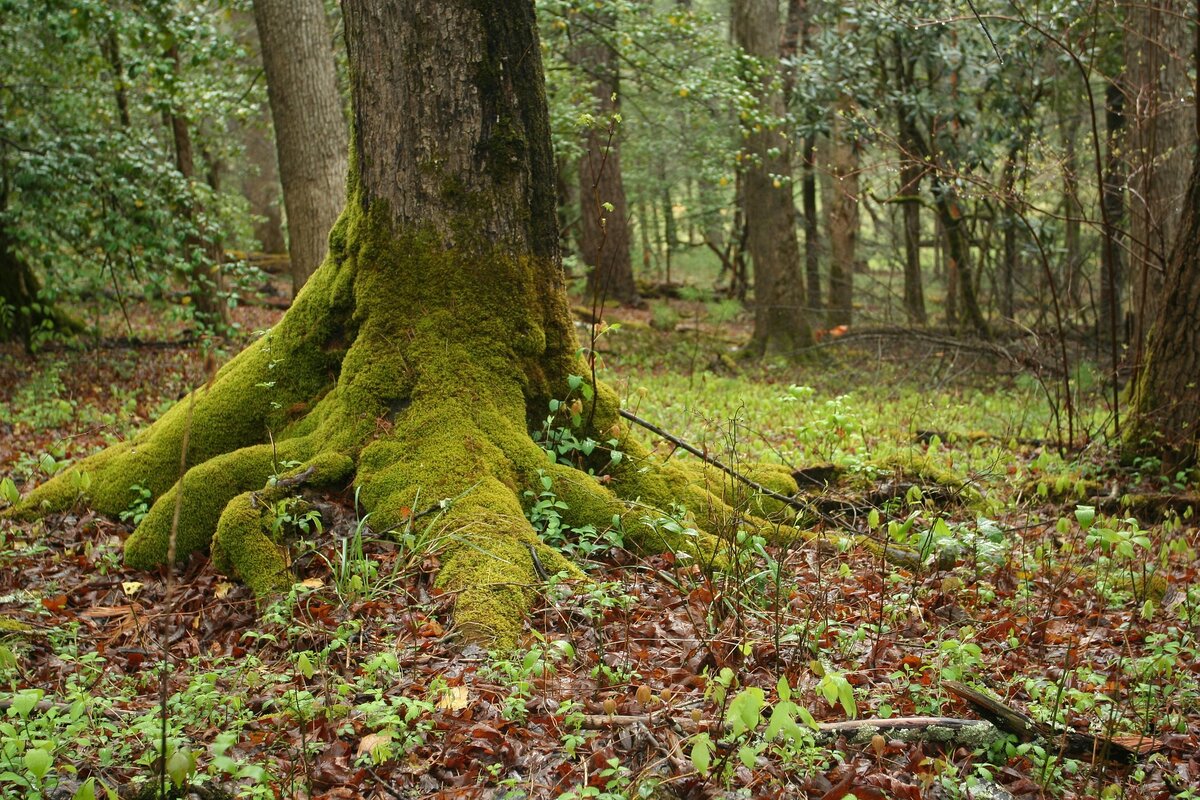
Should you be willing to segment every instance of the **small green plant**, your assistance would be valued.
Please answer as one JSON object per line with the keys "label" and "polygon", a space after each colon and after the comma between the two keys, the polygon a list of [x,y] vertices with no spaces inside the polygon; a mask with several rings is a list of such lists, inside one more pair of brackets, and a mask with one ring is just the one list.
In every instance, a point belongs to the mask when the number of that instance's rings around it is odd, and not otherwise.
{"label": "small green plant", "polygon": [[153,499],[151,490],[139,484],[133,484],[130,488],[133,498],[127,508],[118,515],[122,521],[128,522],[135,526],[139,525],[148,513]]}
{"label": "small green plant", "polygon": [[793,701],[791,688],[785,677],[780,677],[776,685],[776,702],[771,706],[769,718],[764,722],[763,713],[766,708],[766,693],[759,687],[745,687],[731,695],[736,685],[736,678],[730,669],[724,668],[710,680],[706,693],[722,711],[725,725],[723,735],[716,742],[708,732],[701,732],[692,738],[688,753],[692,764],[699,774],[706,777],[715,776],[722,785],[727,782],[733,770],[733,755],[747,769],[753,769],[762,755],[769,752],[805,768],[811,768],[815,744],[813,733],[819,726],[807,710]]}
{"label": "small green plant", "polygon": [[624,546],[620,516],[613,516],[613,525],[599,532],[593,524],[574,528],[567,526],[563,518],[563,513],[569,511],[569,506],[553,492],[552,478],[539,470],[539,478],[542,488],[541,492],[526,491],[524,495],[529,505],[526,515],[534,529],[545,543],[565,553],[585,561],[591,561],[606,551]]}
{"label": "small green plant", "polygon": [[272,506],[271,530],[275,536],[280,537],[286,534],[298,534],[306,537],[319,534],[323,531],[323,527],[320,512],[302,498],[293,496],[276,501]]}
{"label": "small green plant", "polygon": [[[618,449],[619,441],[616,437],[600,442],[589,437],[579,439],[575,431],[583,427],[588,405],[595,400],[594,388],[581,376],[571,374],[568,378],[569,393],[565,399],[551,399],[548,404],[549,413],[539,428],[531,431],[531,436],[544,450],[552,463],[568,464],[594,475],[601,474],[622,461],[624,454]],[[607,452],[607,459],[595,458]]]}

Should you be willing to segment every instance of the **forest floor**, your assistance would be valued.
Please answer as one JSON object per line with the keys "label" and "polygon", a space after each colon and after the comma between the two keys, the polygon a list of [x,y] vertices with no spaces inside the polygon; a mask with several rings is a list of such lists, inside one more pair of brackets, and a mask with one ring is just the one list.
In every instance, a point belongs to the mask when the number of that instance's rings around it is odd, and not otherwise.
{"label": "forest floor", "polygon": [[[815,542],[783,548],[725,531],[734,555],[729,573],[706,574],[674,556],[635,556],[609,531],[556,531],[552,495],[529,499],[536,524],[588,569],[593,583],[547,582],[516,652],[490,652],[455,639],[451,597],[433,586],[439,554],[422,529],[386,537],[357,513],[352,492],[313,498],[322,520],[280,511],[280,525],[294,530],[294,590],[265,608],[197,555],[180,570],[168,603],[164,575],[124,568],[121,547],[146,505],[136,486],[123,519],[100,518],[81,509],[37,523],[0,522],[0,797],[156,797],[165,698],[167,772],[185,786],[176,796],[322,798],[715,798],[1200,797],[1200,538],[1187,503],[1194,475],[1161,476],[1152,462],[1121,470],[1109,464],[1101,431],[1111,421],[1088,368],[1074,369],[1073,445],[1058,452],[1059,428],[1045,400],[1057,390],[990,351],[956,347],[941,338],[847,333],[798,366],[740,364],[728,356],[747,331],[730,303],[653,301],[647,310],[611,314],[617,330],[579,329],[604,357],[600,376],[616,384],[634,412],[731,464],[760,459],[820,470],[804,497],[821,513]],[[85,350],[51,349],[33,360],[14,348],[0,350],[0,475],[25,490],[65,463],[138,430],[203,378],[203,359],[193,341],[163,341],[156,317],[135,308],[131,322],[103,320],[111,336],[140,336]],[[946,688],[952,680],[982,688],[1041,722],[1106,737],[1142,735],[1146,751],[1131,764],[1070,755],[1056,737],[979,747],[878,734],[859,744],[814,739],[804,722],[924,715],[978,717]],[[878,537],[919,557],[905,568],[830,538],[845,531]],[[269,326],[277,309],[243,308],[238,318],[246,332]],[[1151,491],[1173,502],[1123,506],[1123,495]]]}

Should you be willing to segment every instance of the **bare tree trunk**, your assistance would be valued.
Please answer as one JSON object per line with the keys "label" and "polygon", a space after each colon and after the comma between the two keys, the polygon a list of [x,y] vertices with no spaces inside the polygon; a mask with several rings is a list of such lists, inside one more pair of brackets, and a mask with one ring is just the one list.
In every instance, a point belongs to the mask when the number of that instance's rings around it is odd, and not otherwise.
{"label": "bare tree trunk", "polygon": [[616,27],[615,13],[600,11],[594,14],[582,14],[573,28],[569,59],[584,75],[591,87],[593,108],[597,124],[585,131],[579,167],[580,225],[580,256],[588,267],[587,294],[599,302],[612,301],[622,304],[637,303],[638,295],[632,269],[630,215],[622,175],[620,133],[616,119],[620,112],[620,68],[618,51],[609,39]]}
{"label": "bare tree trunk", "polygon": [[830,246],[830,296],[827,322],[830,327],[851,324],[853,295],[853,277],[857,255],[856,248],[860,221],[858,204],[859,200],[858,157],[855,141],[850,140],[846,116],[851,110],[851,101],[844,95],[837,101],[832,116],[829,153],[830,191],[827,221]]}
{"label": "bare tree trunk", "polygon": [[1109,82],[1105,95],[1105,114],[1107,141],[1107,151],[1101,202],[1104,207],[1104,243],[1102,251],[1098,317],[1098,331],[1101,342],[1112,344],[1114,361],[1117,355],[1116,344],[1121,338],[1123,301],[1124,262],[1122,247],[1124,237],[1122,231],[1125,214],[1125,185],[1124,164],[1120,153],[1124,135],[1124,95],[1118,83]]}
{"label": "bare tree trunk", "polygon": [[347,133],[337,81],[332,43],[322,0],[254,0],[254,11],[266,75],[286,214],[294,294],[326,257],[328,232],[344,204],[346,193]]}
{"label": "bare tree trunk", "polygon": [[1064,183],[1063,203],[1065,262],[1062,273],[1066,291],[1071,308],[1077,309],[1081,306],[1083,278],[1083,262],[1081,250],[1081,224],[1083,213],[1078,194],[1078,159],[1076,143],[1079,125],[1078,118],[1072,114],[1068,120],[1059,121],[1064,141],[1063,179]]}
{"label": "bare tree trunk", "polygon": [[[791,181],[792,170],[790,144],[785,131],[766,123],[749,130],[745,145],[751,156],[751,165],[743,172],[746,219],[748,227],[747,248],[753,262],[755,289],[755,325],[751,348],[757,353],[790,356],[812,343],[812,332],[805,314],[804,284],[801,272]],[[773,0],[734,0],[732,23],[735,41],[749,54],[762,60],[763,72],[759,77],[758,95],[763,112],[770,120],[783,117],[783,98],[780,90],[773,86],[780,42],[779,5]]]}
{"label": "bare tree trunk", "polygon": [[258,218],[254,225],[254,234],[263,252],[276,254],[288,252],[283,227],[281,188],[278,173],[276,148],[272,140],[270,115],[265,113],[239,125],[247,160],[257,169],[242,178],[242,192],[248,201],[251,212]]}
{"label": "bare tree trunk", "polygon": [[1130,412],[1124,436],[1127,455],[1148,454],[1162,458],[1164,474],[1196,464],[1200,439],[1200,318],[1200,157],[1199,153],[1194,162],[1178,237],[1171,256],[1159,306],[1159,315],[1149,335],[1145,358],[1131,387]]}
{"label": "bare tree trunk", "polygon": [[808,308],[815,313],[822,305],[822,294],[820,264],[820,239],[817,200],[817,183],[815,170],[816,156],[816,137],[812,135],[805,138],[803,145],[803,157],[801,167],[801,199],[804,233],[804,258]]}
{"label": "bare tree trunk", "polygon": [[1187,68],[1192,47],[1191,26],[1186,23],[1190,4],[1181,0],[1152,0],[1127,4],[1125,40],[1127,70],[1122,81],[1133,106],[1126,115],[1129,139],[1128,164],[1133,340],[1138,353],[1149,325],[1157,316],[1169,251],[1174,242],[1187,189],[1189,149],[1193,146],[1192,109],[1188,99],[1192,89]]}
{"label": "bare tree trunk", "polygon": [[131,125],[128,95],[126,84],[125,66],[122,59],[119,34],[115,26],[110,28],[101,44],[101,49],[113,73],[113,83],[114,97],[118,113],[118,118],[122,127],[128,129]]}
{"label": "bare tree trunk", "polygon": [[[1001,205],[1002,211],[1003,237],[1001,271],[1001,315],[1012,320],[1015,316],[1015,286],[1018,268],[1018,259],[1016,235],[1018,224],[1018,220],[1007,203]],[[1015,202],[1016,160],[1018,154],[1015,148],[1008,153],[1002,171],[1002,188],[1003,196]]]}
{"label": "bare tree trunk", "polygon": [[909,324],[923,326],[928,322],[924,299],[921,265],[920,242],[921,237],[920,214],[921,203],[919,197],[922,169],[914,163],[906,161],[900,172],[900,189],[902,212],[905,259],[904,276],[904,306]]}

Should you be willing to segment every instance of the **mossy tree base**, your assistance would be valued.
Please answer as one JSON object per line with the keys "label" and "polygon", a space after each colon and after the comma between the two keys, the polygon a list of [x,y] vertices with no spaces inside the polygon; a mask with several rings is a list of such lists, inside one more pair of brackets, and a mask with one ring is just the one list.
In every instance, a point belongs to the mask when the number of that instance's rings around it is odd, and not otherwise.
{"label": "mossy tree base", "polygon": [[[457,592],[456,621],[471,637],[513,643],[539,580],[530,548],[550,573],[580,574],[578,569],[538,539],[523,508],[549,475],[569,525],[621,526],[627,542],[647,550],[675,549],[710,562],[717,557],[713,532],[740,526],[768,531],[774,524],[736,511],[705,471],[660,463],[634,439],[619,418],[617,397],[604,384],[594,387],[595,411],[581,416],[576,436],[619,440],[624,457],[603,483],[583,471],[552,462],[529,434],[530,423],[545,419],[550,399],[571,397],[571,376],[587,373],[575,347],[567,304],[535,304],[542,265],[495,250],[444,247],[436,232],[396,235],[385,215],[366,212],[353,199],[331,236],[331,253],[280,323],[137,437],[96,453],[33,491],[14,512],[28,517],[66,508],[79,501],[77,474],[87,472],[91,482],[83,500],[97,511],[114,515],[130,507],[136,484],[151,491],[155,503],[126,544],[126,562],[143,569],[165,563],[177,502],[176,559],[210,549],[217,565],[264,594],[291,582],[286,551],[271,535],[272,506],[302,486],[342,490],[355,483],[376,531],[401,527],[417,508],[455,498],[430,532],[443,557],[438,583]],[[663,512],[678,503],[691,510],[687,526],[662,526]],[[186,471],[180,479],[180,450],[190,428]],[[780,468],[775,477],[796,488]],[[480,264],[486,264],[487,283],[480,281]]]}

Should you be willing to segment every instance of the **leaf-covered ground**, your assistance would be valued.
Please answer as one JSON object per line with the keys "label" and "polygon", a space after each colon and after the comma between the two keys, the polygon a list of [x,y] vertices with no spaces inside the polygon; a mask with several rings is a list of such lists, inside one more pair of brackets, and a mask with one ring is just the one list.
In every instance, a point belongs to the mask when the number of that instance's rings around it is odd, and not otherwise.
{"label": "leaf-covered ground", "polygon": [[[455,639],[451,597],[432,586],[439,562],[434,519],[385,535],[356,513],[352,490],[278,508],[280,526],[294,535],[295,588],[266,608],[197,555],[177,572],[169,600],[163,573],[132,572],[121,564],[121,546],[142,508],[134,486],[125,520],[99,519],[82,509],[35,524],[0,522],[0,795],[18,797],[155,796],[162,732],[161,691],[167,689],[167,770],[200,797],[447,798],[806,797],[815,799],[953,797],[1195,797],[1200,791],[1200,586],[1195,569],[1200,537],[1186,508],[1134,518],[1120,498],[1135,489],[1185,495],[1193,475],[1160,476],[1151,462],[1121,473],[1107,466],[1100,430],[1108,411],[1088,391],[1089,371],[1073,374],[1080,398],[1076,448],[1060,456],[1044,384],[991,353],[953,348],[941,340],[848,334],[799,367],[746,368],[722,356],[744,335],[725,303],[655,302],[595,341],[631,409],[730,464],[756,459],[827,468],[832,483],[806,490],[829,538],[780,548],[724,530],[735,555],[729,573],[712,575],[672,555],[635,556],[611,532],[559,530],[552,494],[529,499],[536,525],[588,567],[593,583],[547,582],[518,652],[488,652]],[[0,475],[21,488],[152,419],[206,373],[197,344],[121,344],[86,351],[52,350],[32,360],[13,347],[0,351]],[[976,716],[945,690],[948,679],[983,687],[1037,719],[1106,737],[1143,734],[1157,751],[1129,765],[1064,757],[1053,742],[1002,743],[987,750],[878,736],[865,745],[810,740],[800,707],[818,721],[914,715]],[[921,560],[902,568],[834,538],[847,530],[884,540]],[[241,310],[244,330],[265,327],[274,311]],[[781,706],[798,725],[767,728]],[[682,517],[649,511],[662,525],[683,525]]]}

